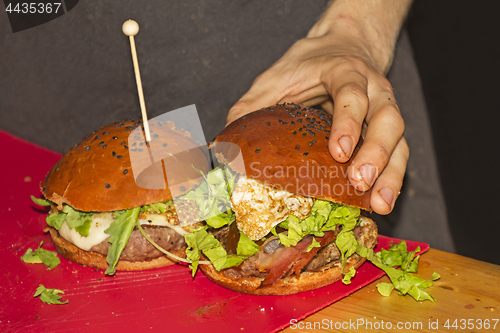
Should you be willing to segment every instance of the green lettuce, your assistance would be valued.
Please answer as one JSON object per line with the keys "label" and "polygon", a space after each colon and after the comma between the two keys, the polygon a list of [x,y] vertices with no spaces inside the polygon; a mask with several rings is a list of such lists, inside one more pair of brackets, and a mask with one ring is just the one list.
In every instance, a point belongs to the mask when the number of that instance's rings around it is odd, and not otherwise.
{"label": "green lettuce", "polygon": [[[433,285],[435,280],[440,278],[439,274],[433,273],[431,280],[425,280],[410,273],[417,273],[417,268],[419,256],[415,256],[416,252],[421,250],[417,247],[416,251],[408,252],[406,242],[403,241],[398,244],[392,246],[387,250],[383,250],[374,254],[373,249],[368,249],[362,245],[358,245],[356,253],[366,258],[376,266],[384,271],[391,280],[391,284],[385,282],[377,284],[377,289],[381,295],[389,296],[393,289],[399,291],[399,295],[409,295],[418,301],[430,300],[435,303],[435,298],[424,290]],[[395,268],[400,266],[400,269]]]}
{"label": "green lettuce", "polygon": [[141,211],[151,212],[158,213],[164,213],[169,209],[170,209],[173,204],[172,200],[171,200],[166,203],[153,203],[148,205],[142,206]]}
{"label": "green lettuce", "polygon": [[104,231],[105,233],[110,234],[108,241],[112,244],[108,249],[107,261],[109,265],[104,274],[111,275],[115,274],[118,261],[122,252],[126,245],[135,226],[141,207],[137,207],[132,209],[114,212],[115,219],[111,224],[109,228]]}
{"label": "green lettuce", "polygon": [[[93,212],[84,212],[76,210],[69,205],[65,205],[62,212],[52,213],[47,216],[46,221],[49,226],[53,227],[57,230],[59,230],[64,222],[65,220],[71,229],[75,229],[80,235],[87,237],[89,234],[89,230],[91,225]],[[51,206],[51,201],[44,199],[39,199],[31,196],[32,201],[36,204],[42,206]]]}
{"label": "green lettuce", "polygon": [[198,228],[192,232],[184,235],[187,245],[186,258],[191,261],[191,266],[193,277],[197,270],[199,260],[202,252],[212,263],[217,271],[227,268],[240,265],[243,261],[256,253],[261,248],[257,244],[250,239],[247,235],[240,231],[240,238],[237,247],[237,254],[228,255],[222,245],[212,234],[207,232],[208,226]]}
{"label": "green lettuce", "polygon": [[43,241],[39,245],[39,246],[34,252],[30,247],[26,252],[21,258],[25,263],[42,263],[49,268],[47,270],[51,270],[61,263],[58,257],[56,252],[46,250],[41,248]]}
{"label": "green lettuce", "polygon": [[35,196],[31,195],[31,200],[36,204],[40,206],[51,206],[51,202],[49,200],[33,197]]}
{"label": "green lettuce", "polygon": [[44,303],[49,304],[56,304],[60,305],[68,303],[68,300],[64,301],[66,302],[61,302],[61,300],[62,296],[58,294],[64,294],[64,291],[57,289],[48,289],[44,287],[44,286],[40,284],[35,293],[33,296],[35,298],[39,296],[40,296],[40,300]]}
{"label": "green lettuce", "polygon": [[230,209],[230,198],[235,182],[234,175],[228,167],[219,167],[212,170],[205,175],[202,171],[198,170],[202,176],[204,180],[198,187],[175,199],[175,200],[184,199],[194,201],[198,207],[199,211],[199,220],[205,220],[208,225],[219,228],[230,223],[235,220],[234,214]]}

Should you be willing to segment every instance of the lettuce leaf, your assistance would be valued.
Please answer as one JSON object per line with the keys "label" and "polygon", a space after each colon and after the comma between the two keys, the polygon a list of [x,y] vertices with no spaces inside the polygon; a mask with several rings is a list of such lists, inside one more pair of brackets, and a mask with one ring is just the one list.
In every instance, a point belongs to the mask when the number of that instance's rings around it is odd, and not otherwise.
{"label": "lettuce leaf", "polygon": [[68,303],[68,299],[64,302],[59,301],[62,297],[62,296],[58,294],[64,294],[64,291],[57,289],[48,289],[44,287],[44,286],[40,284],[35,293],[33,296],[35,298],[39,296],[40,296],[40,300],[44,303],[49,304],[58,304],[60,305]]}
{"label": "lettuce leaf", "polygon": [[39,245],[39,246],[34,252],[30,247],[26,252],[21,258],[25,263],[42,263],[49,268],[47,270],[51,270],[60,264],[60,260],[57,255],[57,252],[51,251],[46,250],[41,248],[43,241]]}
{"label": "lettuce leaf", "polygon": [[47,225],[53,227],[57,230],[59,230],[64,222],[66,221],[69,227],[76,230],[80,235],[87,237],[89,234],[89,230],[91,225],[93,212],[83,212],[76,210],[69,205],[65,205],[62,211],[57,213],[52,213],[48,215],[46,219]]}
{"label": "lettuce leaf", "polygon": [[230,208],[230,198],[235,182],[234,175],[228,167],[218,167],[208,172],[206,176],[202,171],[198,170],[204,179],[204,180],[199,186],[174,200],[184,199],[193,200],[199,208],[199,220],[205,220],[211,227],[219,228],[230,223],[235,220],[234,214]]}
{"label": "lettuce leaf", "polygon": [[121,254],[127,243],[133,230],[141,208],[137,207],[132,209],[122,211],[118,211],[113,214],[116,219],[111,224],[109,228],[104,231],[106,233],[112,235],[107,239],[111,244],[108,250],[107,261],[109,265],[105,272],[108,275],[112,275],[116,273],[116,266]]}
{"label": "lettuce leaf", "polygon": [[[408,252],[406,242],[403,241],[398,244],[392,246],[387,250],[383,250],[374,254],[373,249],[368,249],[362,245],[358,245],[356,252],[361,256],[366,258],[376,266],[384,271],[388,276],[392,283],[392,288],[385,283],[378,284],[377,288],[382,295],[388,296],[393,289],[399,291],[399,295],[404,295],[408,294],[418,301],[430,300],[435,303],[435,298],[424,290],[434,284],[433,281],[439,278],[439,274],[434,273],[431,280],[425,280],[410,273],[417,273],[418,260],[419,256],[415,257],[416,252],[418,252],[419,248],[412,252]],[[401,269],[397,269],[398,265]]]}
{"label": "lettuce leaf", "polygon": [[186,256],[188,260],[192,261],[191,266],[193,277],[197,270],[200,258],[202,252],[212,263],[217,271],[227,268],[240,265],[243,261],[257,252],[261,248],[240,230],[240,238],[237,247],[237,254],[228,255],[222,245],[212,234],[207,232],[208,226],[198,228],[192,232],[184,235],[187,245]]}
{"label": "lettuce leaf", "polygon": [[32,194],[31,196],[31,200],[36,204],[40,206],[51,206],[51,202],[48,200],[39,198],[35,198]]}

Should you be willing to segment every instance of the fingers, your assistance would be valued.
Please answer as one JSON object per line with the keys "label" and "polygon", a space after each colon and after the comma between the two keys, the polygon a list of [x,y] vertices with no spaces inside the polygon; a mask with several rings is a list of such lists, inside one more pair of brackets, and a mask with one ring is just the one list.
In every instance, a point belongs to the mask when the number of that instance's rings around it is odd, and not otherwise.
{"label": "fingers", "polygon": [[405,139],[402,137],[391,156],[388,164],[376,181],[371,192],[371,206],[374,211],[379,214],[387,214],[391,212],[402,185],[407,163],[409,156],[409,150]]}
{"label": "fingers", "polygon": [[[384,169],[388,168],[388,163],[392,163],[391,157],[395,152],[396,147],[400,144],[404,129],[404,123],[391,91],[387,90],[381,90],[374,101],[370,101],[370,105],[366,120],[368,124],[363,144],[350,166],[349,177],[351,184],[359,190],[365,191],[371,188]],[[398,166],[403,165],[400,162]],[[406,167],[406,160],[404,165]]]}
{"label": "fingers", "polygon": [[333,109],[333,116],[331,134],[329,140],[329,149],[333,158],[342,163],[347,162],[352,154],[354,148],[359,139],[363,122],[367,114],[369,102],[367,95],[367,79],[358,72],[350,70],[350,71],[341,72],[335,76],[335,80],[330,86],[332,96],[334,100]]}

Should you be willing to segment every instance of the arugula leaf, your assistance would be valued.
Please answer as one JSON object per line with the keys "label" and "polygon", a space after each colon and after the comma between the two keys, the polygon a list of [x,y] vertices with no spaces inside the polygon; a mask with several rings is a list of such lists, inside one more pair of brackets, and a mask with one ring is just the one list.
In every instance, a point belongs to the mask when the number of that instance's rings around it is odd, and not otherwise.
{"label": "arugula leaf", "polygon": [[49,304],[59,304],[59,305],[68,303],[70,301],[66,300],[64,303],[59,300],[63,297],[58,294],[64,294],[64,291],[57,289],[48,289],[44,287],[44,286],[40,284],[35,293],[33,296],[35,298],[39,296],[40,296],[40,300],[44,303]]}
{"label": "arugula leaf", "polygon": [[31,195],[31,200],[36,204],[40,206],[51,206],[51,202],[49,200],[33,197],[35,196]]}
{"label": "arugula leaf", "polygon": [[113,215],[116,219],[112,222],[109,228],[104,231],[106,233],[111,235],[108,239],[111,245],[108,249],[107,261],[109,265],[104,274],[111,275],[115,274],[117,264],[121,254],[127,243],[133,230],[141,208],[137,207],[129,210],[115,212]]}
{"label": "arugula leaf", "polygon": [[41,248],[43,241],[42,241],[37,249],[34,252],[30,247],[26,252],[21,258],[25,263],[42,263],[49,268],[47,270],[51,270],[61,263],[58,257],[56,252],[46,250]]}

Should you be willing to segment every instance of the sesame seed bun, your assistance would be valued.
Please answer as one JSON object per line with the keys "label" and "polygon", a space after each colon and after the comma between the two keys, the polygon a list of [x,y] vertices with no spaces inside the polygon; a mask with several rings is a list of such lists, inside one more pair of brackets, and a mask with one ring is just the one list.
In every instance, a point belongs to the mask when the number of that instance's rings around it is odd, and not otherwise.
{"label": "sesame seed bun", "polygon": [[[143,130],[142,121],[135,120],[117,122],[103,127],[91,134],[65,154],[50,170],[41,186],[43,195],[61,210],[65,204],[84,212],[110,212],[124,210],[160,202],[165,203],[173,198],[162,169],[165,160],[153,163],[148,152],[149,146],[154,144],[158,147],[168,147],[168,152],[175,154],[184,150],[199,146],[188,133],[175,128],[174,123],[149,121],[153,141],[147,144],[136,129]],[[53,242],[58,252],[67,259],[83,265],[103,269],[107,269],[106,255],[91,250],[87,251],[81,249],[62,237],[54,228],[48,228]],[[123,254],[117,265],[117,270],[141,270],[166,266],[176,263],[164,255],[142,255],[147,259],[132,261],[123,259]],[[160,180],[165,182],[162,190],[157,187],[152,189],[137,185],[132,168],[131,154],[139,154],[139,164],[143,170],[150,170],[156,175],[160,173]],[[199,178],[199,173],[192,168],[187,168],[181,162],[176,165],[165,165],[169,167],[176,168],[175,172],[182,177],[192,179]],[[185,243],[182,235],[174,232],[177,246],[169,251],[185,258]],[[208,165],[205,155],[194,152],[185,156],[191,163]],[[143,236],[131,237],[137,243],[130,247],[142,252],[145,247],[143,243],[152,248]],[[151,179],[153,183],[159,178],[145,176],[143,171],[136,179]],[[130,141],[129,136],[134,132],[134,140]],[[173,230],[166,226],[165,230]]]}
{"label": "sesame seed bun", "polygon": [[253,112],[238,119],[226,127],[217,137],[215,142],[230,142],[239,146],[243,156],[245,166],[246,176],[281,189],[308,197],[313,197],[363,209],[371,212],[370,199],[371,191],[361,192],[355,189],[350,183],[347,176],[347,169],[360,147],[358,143],[350,160],[345,163],[340,163],[333,159],[328,149],[328,142],[332,120],[332,116],[324,111],[289,103],[265,108]]}
{"label": "sesame seed bun", "polygon": [[[60,210],[63,204],[67,204],[78,210],[88,212],[101,212],[123,210],[159,202],[166,202],[172,199],[172,195],[167,183],[166,189],[150,189],[137,186],[134,176],[130,156],[130,151],[139,151],[146,153],[148,148],[141,142],[134,147],[129,147],[128,137],[138,126],[142,126],[142,121],[136,120],[134,121],[122,121],[105,126],[90,135],[64,155],[53,167],[47,175],[42,185],[42,192],[45,198],[55,203]],[[184,146],[189,148],[196,144],[188,133],[175,129],[172,123],[168,123],[168,128],[162,130],[168,132],[168,136],[163,144],[168,146],[169,151],[182,151]],[[179,171],[199,176],[194,169],[184,167],[185,171]],[[152,135],[155,130],[154,123],[150,122]],[[195,157],[203,159],[205,155],[201,154]],[[145,163],[151,163],[148,154]],[[161,164],[155,163],[153,167],[157,166],[161,168]],[[198,163],[209,163],[200,159]]]}

